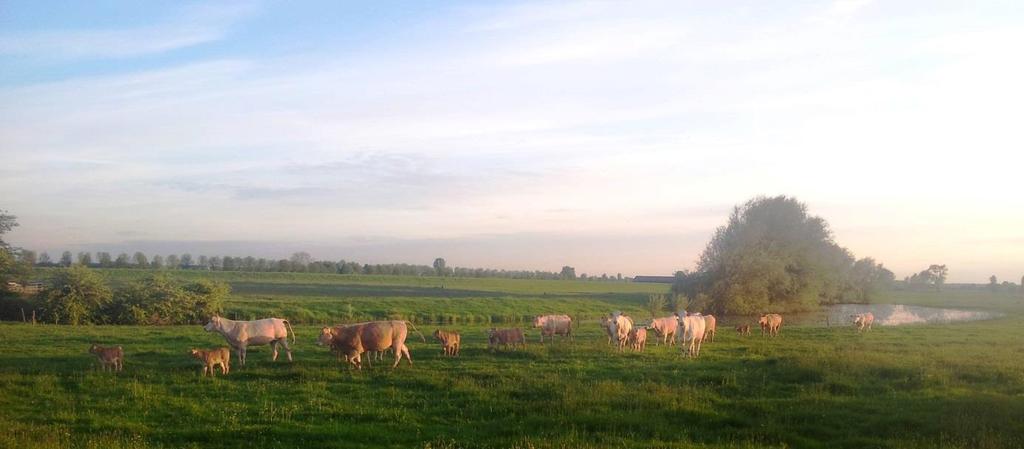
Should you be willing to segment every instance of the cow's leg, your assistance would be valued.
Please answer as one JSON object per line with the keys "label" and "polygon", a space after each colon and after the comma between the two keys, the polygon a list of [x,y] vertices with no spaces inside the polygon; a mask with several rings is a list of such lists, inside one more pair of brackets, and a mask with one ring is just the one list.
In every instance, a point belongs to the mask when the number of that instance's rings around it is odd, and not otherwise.
{"label": "cow's leg", "polygon": [[238,349],[238,351],[239,357],[241,361],[241,365],[244,366],[246,361],[246,357],[247,347],[244,345],[240,345]]}
{"label": "cow's leg", "polygon": [[281,340],[272,340],[270,344],[272,351],[272,361],[276,361],[279,354],[278,348],[279,342]]}
{"label": "cow's leg", "polygon": [[401,348],[401,351],[404,355],[406,359],[409,363],[411,365],[413,364],[410,353],[407,346],[403,344]]}
{"label": "cow's leg", "polygon": [[292,353],[286,337],[285,337],[280,340],[281,347],[282,345],[284,349],[288,358],[288,361],[291,362],[293,361]]}

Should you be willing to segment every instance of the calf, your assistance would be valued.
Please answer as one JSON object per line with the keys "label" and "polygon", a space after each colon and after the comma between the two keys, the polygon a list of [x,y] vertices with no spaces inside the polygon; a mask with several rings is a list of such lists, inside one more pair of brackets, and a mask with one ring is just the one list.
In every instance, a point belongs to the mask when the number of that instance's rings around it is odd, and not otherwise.
{"label": "calf", "polygon": [[225,346],[220,348],[206,349],[200,349],[192,348],[190,352],[191,356],[201,362],[203,366],[202,375],[205,377],[208,371],[211,377],[215,377],[215,368],[219,365],[224,375],[228,374],[230,370],[230,349]]}
{"label": "calf", "polygon": [[647,336],[647,329],[644,327],[635,327],[630,331],[628,339],[630,347],[635,351],[641,352],[645,349]]}
{"label": "calf", "polygon": [[762,335],[777,336],[783,320],[781,315],[777,314],[767,314],[761,316],[759,319],[759,324],[762,331]]}
{"label": "calf", "polygon": [[97,357],[102,369],[106,371],[109,365],[111,370],[121,371],[123,367],[123,349],[121,346],[111,347],[105,347],[94,344],[90,347],[89,352],[93,354]]}
{"label": "calf", "polygon": [[735,328],[738,333],[738,334],[747,336],[751,335],[750,329],[750,325],[748,324],[743,324],[745,325],[740,325]]}
{"label": "calf", "polygon": [[444,353],[444,355],[457,357],[459,353],[461,337],[458,332],[450,331],[443,331],[438,329],[433,332],[433,337],[441,343]]}

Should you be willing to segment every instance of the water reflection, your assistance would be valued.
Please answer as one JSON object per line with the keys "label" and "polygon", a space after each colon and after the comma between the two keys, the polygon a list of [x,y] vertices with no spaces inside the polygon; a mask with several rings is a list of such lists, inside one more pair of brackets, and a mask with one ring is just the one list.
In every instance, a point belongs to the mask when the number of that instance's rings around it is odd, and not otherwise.
{"label": "water reflection", "polygon": [[820,312],[784,315],[788,325],[833,326],[840,326],[853,325],[850,315],[871,312],[875,317],[874,326],[894,326],[912,324],[944,324],[956,322],[984,320],[999,317],[1000,313],[903,305],[881,304],[845,304],[826,307]]}

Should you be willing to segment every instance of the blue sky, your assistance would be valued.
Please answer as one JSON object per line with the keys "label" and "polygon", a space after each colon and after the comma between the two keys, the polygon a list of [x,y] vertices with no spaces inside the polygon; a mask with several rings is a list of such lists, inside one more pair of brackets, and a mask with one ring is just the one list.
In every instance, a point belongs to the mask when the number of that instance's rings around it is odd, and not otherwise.
{"label": "blue sky", "polygon": [[1024,163],[1018,111],[1023,98],[1024,63],[1016,56],[1024,35],[1018,2],[892,2],[840,0],[815,2],[364,2],[92,3],[3,2],[0,10],[0,206],[18,215],[22,224],[8,240],[39,251],[88,250],[249,254],[276,258],[301,249],[321,258],[426,263],[441,255],[454,265],[555,270],[570,263],[580,272],[667,273],[691,266],[716,225],[723,224],[732,206],[756,195],[793,194],[830,222],[839,242],[859,256],[873,256],[904,276],[934,263],[947,263],[953,281],[1019,280],[1024,269],[1024,207],[1018,180]]}

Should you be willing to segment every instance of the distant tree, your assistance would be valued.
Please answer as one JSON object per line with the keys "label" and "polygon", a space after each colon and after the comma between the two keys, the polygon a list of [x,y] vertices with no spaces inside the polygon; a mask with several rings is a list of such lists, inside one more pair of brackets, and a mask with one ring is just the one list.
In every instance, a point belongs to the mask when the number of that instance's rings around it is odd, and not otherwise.
{"label": "distant tree", "polygon": [[444,258],[438,258],[435,259],[433,263],[433,267],[437,276],[445,276],[447,271],[446,262]]}
{"label": "distant tree", "polygon": [[116,258],[114,262],[115,267],[120,268],[128,268],[130,265],[130,258],[127,253],[120,253]]}
{"label": "distant tree", "polygon": [[999,287],[998,280],[996,275],[992,275],[989,279],[989,283],[988,285],[989,289],[993,292],[997,291]]}
{"label": "distant tree", "polygon": [[649,295],[646,307],[652,318],[658,318],[663,312],[667,305],[666,295],[662,294],[653,294]]}
{"label": "distant tree", "polygon": [[210,269],[209,263],[209,259],[208,257],[204,255],[200,255],[198,258],[198,264],[203,267],[208,269],[209,267]]}
{"label": "distant tree", "polygon": [[114,266],[113,259],[109,252],[97,252],[97,257],[99,265],[104,268],[110,268]]}
{"label": "distant tree", "polygon": [[223,270],[223,259],[217,256],[213,256],[209,258],[209,263],[211,270]]}
{"label": "distant tree", "polygon": [[11,246],[3,240],[3,235],[10,231],[15,227],[19,226],[16,216],[10,214],[8,211],[0,209],[0,249],[8,250],[10,255],[11,250]]}
{"label": "distant tree", "polygon": [[297,252],[292,254],[289,260],[291,262],[294,271],[306,271],[308,267],[313,261],[313,260],[310,254],[306,252]]}
{"label": "distant tree", "polygon": [[932,264],[926,271],[929,275],[932,283],[937,290],[942,290],[941,289],[945,282],[948,274],[948,270],[946,265],[942,265]]}
{"label": "distant tree", "polygon": [[574,267],[568,266],[563,266],[560,273],[560,277],[563,279],[572,280],[576,279],[576,276]]}
{"label": "distant tree", "polygon": [[623,277],[621,273],[617,273],[616,276],[616,280],[620,281],[624,278]]}
{"label": "distant tree", "polygon": [[18,261],[30,267],[36,265],[37,261],[37,257],[35,252],[33,251],[23,249],[18,252]]}
{"label": "distant tree", "polygon": [[92,257],[90,252],[79,252],[77,256],[78,264],[86,266],[90,266],[92,263]]}
{"label": "distant tree", "polygon": [[112,298],[112,292],[101,277],[84,265],[80,264],[58,270],[53,277],[52,287],[44,291],[41,297],[41,304],[44,320],[58,324],[79,324],[102,323],[101,310],[108,305]]}
{"label": "distant tree", "polygon": [[134,252],[133,259],[134,267],[139,268],[149,268],[149,263],[148,259],[144,253],[140,251]]}
{"label": "distant tree", "polygon": [[62,254],[61,258],[60,263],[62,266],[67,267],[71,266],[73,262],[73,257],[71,252],[69,251],[64,251]]}
{"label": "distant tree", "polygon": [[164,268],[164,260],[163,256],[159,255],[154,255],[152,260],[151,263],[152,268],[156,269],[160,269]]}
{"label": "distant tree", "polygon": [[42,252],[39,257],[38,263],[42,265],[50,265],[53,263],[52,262],[51,258],[47,252]]}
{"label": "distant tree", "polygon": [[180,260],[178,256],[174,254],[172,254],[167,256],[166,255],[165,264],[168,269],[178,269],[180,266]]}
{"label": "distant tree", "polygon": [[181,261],[180,259],[181,266],[187,268],[191,266],[193,261],[192,260],[192,255],[188,253],[185,253],[181,255]]}

